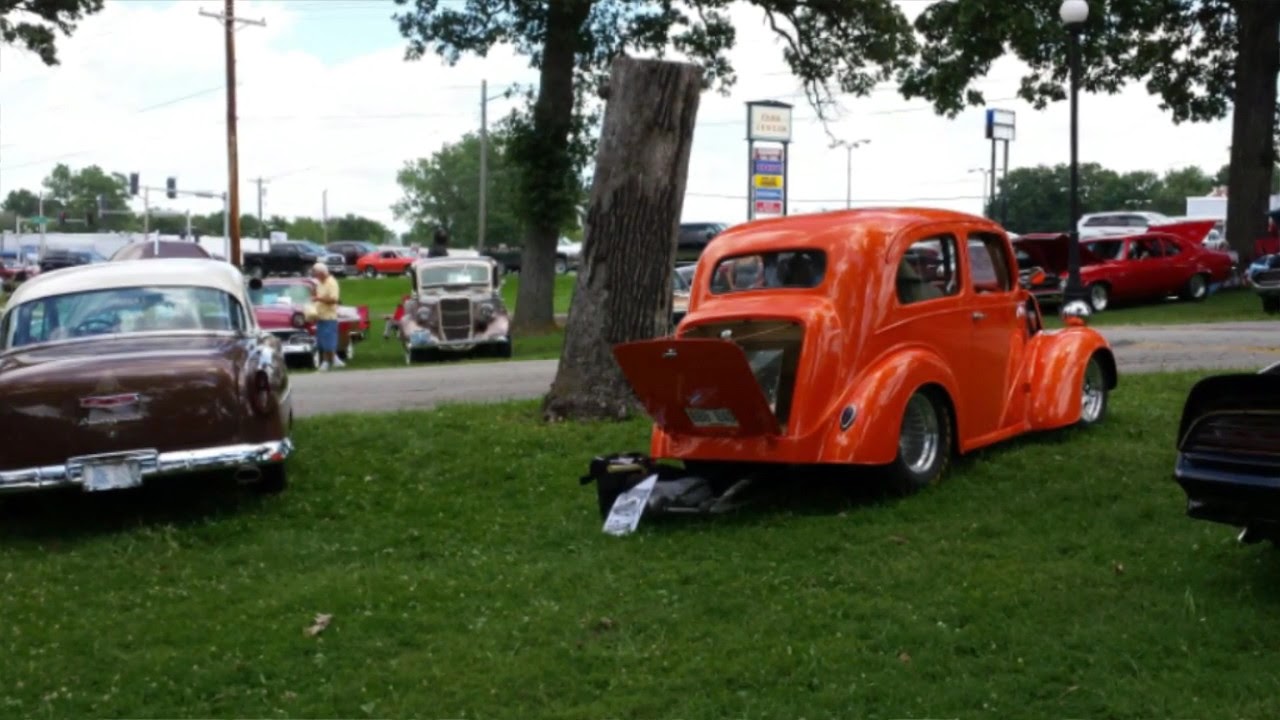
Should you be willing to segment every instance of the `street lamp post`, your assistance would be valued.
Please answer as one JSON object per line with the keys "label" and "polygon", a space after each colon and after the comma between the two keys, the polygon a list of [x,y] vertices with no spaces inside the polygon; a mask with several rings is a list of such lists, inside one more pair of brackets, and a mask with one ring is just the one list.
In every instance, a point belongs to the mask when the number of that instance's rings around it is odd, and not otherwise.
{"label": "street lamp post", "polygon": [[1087,296],[1080,277],[1079,221],[1081,214],[1079,184],[1078,151],[1078,93],[1080,81],[1080,35],[1089,12],[1087,0],[1064,0],[1060,6],[1060,17],[1069,34],[1068,50],[1070,86],[1069,90],[1070,116],[1070,241],[1068,245],[1068,276],[1064,294],[1064,310],[1073,301],[1085,301]]}
{"label": "street lamp post", "polygon": [[846,209],[851,209],[851,189],[852,167],[852,151],[857,148],[870,143],[870,139],[863,138],[855,141],[839,140],[835,140],[830,144],[830,148],[844,147],[847,151],[846,174]]}
{"label": "street lamp post", "polygon": [[982,199],[982,215],[987,217],[987,180],[989,171],[985,168],[979,167],[968,169],[967,174],[980,173],[982,177],[982,191],[981,195]]}

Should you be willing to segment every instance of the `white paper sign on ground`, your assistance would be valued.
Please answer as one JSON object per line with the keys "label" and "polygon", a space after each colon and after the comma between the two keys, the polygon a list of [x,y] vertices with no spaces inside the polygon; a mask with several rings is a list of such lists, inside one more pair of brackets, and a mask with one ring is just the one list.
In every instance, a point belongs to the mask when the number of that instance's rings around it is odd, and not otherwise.
{"label": "white paper sign on ground", "polygon": [[635,530],[657,482],[657,474],[653,474],[632,488],[617,497],[603,526],[603,531],[607,534],[618,536],[629,534]]}

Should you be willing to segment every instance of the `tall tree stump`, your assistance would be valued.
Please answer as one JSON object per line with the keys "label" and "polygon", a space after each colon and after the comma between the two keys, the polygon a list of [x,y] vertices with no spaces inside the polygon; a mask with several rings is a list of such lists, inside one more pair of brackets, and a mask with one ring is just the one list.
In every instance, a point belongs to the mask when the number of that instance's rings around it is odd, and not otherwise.
{"label": "tall tree stump", "polygon": [[613,62],[587,217],[582,262],[568,319],[558,371],[542,406],[545,419],[552,421],[567,419],[626,419],[639,407],[610,350],[616,343],[656,337],[667,332],[671,318],[672,273],[702,80],[702,69],[692,64],[621,57]]}

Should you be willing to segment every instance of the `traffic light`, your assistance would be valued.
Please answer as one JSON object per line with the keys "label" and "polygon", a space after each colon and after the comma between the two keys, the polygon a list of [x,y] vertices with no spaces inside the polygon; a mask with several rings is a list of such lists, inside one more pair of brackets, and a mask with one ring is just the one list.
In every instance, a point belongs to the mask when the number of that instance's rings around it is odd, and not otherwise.
{"label": "traffic light", "polygon": [[136,196],[139,192],[139,174],[135,172],[129,175],[129,189],[130,195]]}
{"label": "traffic light", "polygon": [[174,177],[168,177],[166,181],[166,195],[169,199],[173,199],[177,197],[176,178]]}
{"label": "traffic light", "polygon": [[65,226],[67,219],[67,212],[64,210],[58,212],[58,222],[59,226]]}
{"label": "traffic light", "polygon": [[87,226],[91,228],[95,226],[96,222],[96,213],[92,210],[87,210],[85,213],[85,221]]}

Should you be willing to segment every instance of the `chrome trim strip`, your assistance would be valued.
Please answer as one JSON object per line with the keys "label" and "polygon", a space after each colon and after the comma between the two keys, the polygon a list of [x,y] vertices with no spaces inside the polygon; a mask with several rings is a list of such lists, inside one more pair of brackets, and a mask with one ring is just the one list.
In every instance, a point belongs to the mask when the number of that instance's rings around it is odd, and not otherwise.
{"label": "chrome trim strip", "polygon": [[438,341],[422,342],[415,342],[411,340],[408,344],[410,348],[415,350],[422,349],[431,349],[435,348],[446,349],[453,347],[472,347],[477,345],[496,344],[501,344],[507,342],[507,336],[497,336],[486,338],[475,338],[463,340]]}
{"label": "chrome trim strip", "polygon": [[293,442],[287,437],[281,440],[254,444],[242,444],[160,453],[152,448],[69,458],[65,464],[0,471],[0,493],[22,492],[80,485],[83,481],[83,465],[94,460],[133,460],[139,462],[143,479],[210,471],[233,470],[246,465],[262,465],[282,462],[293,452]]}

